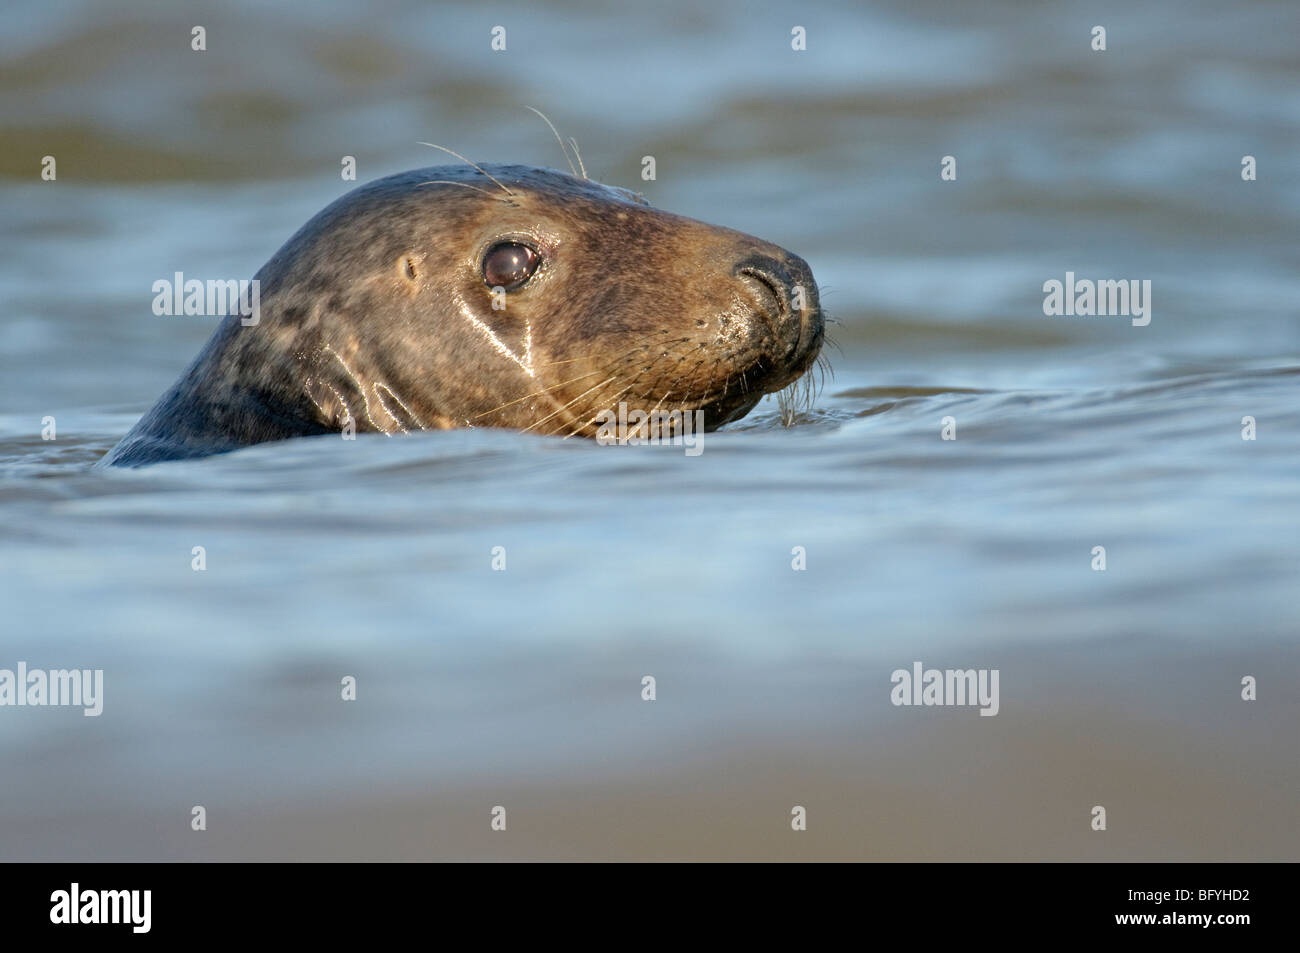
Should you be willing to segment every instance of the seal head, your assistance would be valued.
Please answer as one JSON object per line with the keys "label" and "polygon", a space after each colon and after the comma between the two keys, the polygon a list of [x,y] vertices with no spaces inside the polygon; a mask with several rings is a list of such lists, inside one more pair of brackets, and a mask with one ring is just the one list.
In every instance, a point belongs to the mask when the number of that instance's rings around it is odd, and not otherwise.
{"label": "seal head", "polygon": [[259,270],[260,308],[255,325],[246,326],[239,315],[227,316],[188,370],[101,463],[131,465],[223,452],[259,442],[345,430],[397,433],[485,425],[551,435],[595,437],[600,413],[623,404],[649,412],[702,411],[708,431],[745,416],[763,395],[785,388],[810,368],[821,348],[824,330],[816,283],[803,259],[761,239],[650,208],[638,194],[557,172],[521,166],[431,167],[378,180],[345,195],[314,217]]}

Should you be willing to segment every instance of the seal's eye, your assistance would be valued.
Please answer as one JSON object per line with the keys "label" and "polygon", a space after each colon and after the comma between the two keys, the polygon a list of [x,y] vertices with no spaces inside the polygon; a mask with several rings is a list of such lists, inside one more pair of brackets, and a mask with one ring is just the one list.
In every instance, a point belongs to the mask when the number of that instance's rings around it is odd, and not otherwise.
{"label": "seal's eye", "polygon": [[491,247],[485,255],[482,267],[483,278],[489,287],[501,287],[508,291],[514,290],[528,281],[536,270],[540,262],[540,255],[532,248],[519,242],[503,242]]}

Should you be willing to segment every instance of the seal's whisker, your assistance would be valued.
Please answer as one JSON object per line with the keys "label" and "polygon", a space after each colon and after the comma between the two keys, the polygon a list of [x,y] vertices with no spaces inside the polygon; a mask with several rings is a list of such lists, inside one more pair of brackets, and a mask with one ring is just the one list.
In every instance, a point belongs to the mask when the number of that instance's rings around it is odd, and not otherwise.
{"label": "seal's whisker", "polygon": [[568,422],[558,421],[555,427],[547,433],[547,436],[556,436],[574,420],[578,421],[576,428],[566,435],[565,439],[579,433],[588,426],[595,423],[594,419],[590,420],[582,419],[592,416],[597,407],[609,400],[616,401],[631,389],[631,385],[626,386],[607,399],[604,395],[606,386],[611,382],[616,383],[615,378],[610,378],[603,384],[598,386],[603,388],[587,401],[585,410],[581,413],[575,412],[571,413],[572,420]]}
{"label": "seal's whisker", "polygon": [[560,145],[565,158],[573,175],[576,177],[578,173],[569,154],[564,142],[554,125],[544,113],[532,106],[524,106],[528,109],[540,117],[549,127]]}
{"label": "seal's whisker", "polygon": [[[567,440],[570,437],[580,434],[583,429],[594,422],[594,420],[583,420],[577,427],[563,438]],[[611,401],[616,401],[629,391],[633,385],[628,385],[607,399]],[[597,399],[601,396],[597,394],[597,398],[593,398],[590,402],[590,407],[587,413],[579,416],[586,417],[596,408]],[[558,429],[550,435],[558,435]]]}
{"label": "seal's whisker", "polygon": [[488,196],[495,201],[504,202],[509,204],[509,200],[501,198],[490,192],[481,188],[461,182],[457,182],[452,180],[431,180],[417,184],[420,186],[435,184],[448,184],[467,188]]}
{"label": "seal's whisker", "polygon": [[527,432],[555,416],[592,391],[604,386],[615,379],[611,377],[579,395],[568,403],[559,407],[553,412],[545,417],[535,422],[520,432]]}
{"label": "seal's whisker", "polygon": [[583,355],[583,356],[575,358],[543,363],[534,365],[535,368],[539,368],[557,366],[563,364],[572,363],[583,360],[587,360],[591,357],[588,355]]}
{"label": "seal's whisker", "polygon": [[814,395],[813,390],[814,378],[806,373],[776,393],[779,414],[782,424],[787,427],[793,426],[799,413],[811,410]]}
{"label": "seal's whisker", "polygon": [[[582,413],[575,412],[571,415],[575,420],[579,421],[577,427],[566,436],[571,436],[581,432],[584,428],[593,423],[595,420],[583,420],[587,417],[591,416],[595,408],[607,400],[616,400],[630,390],[632,385],[629,384],[609,398],[604,398],[605,388],[612,382],[616,383],[616,377],[610,377],[602,385],[598,385],[601,389],[587,401],[586,408]],[[555,436],[572,422],[561,421],[548,435]]]}
{"label": "seal's whisker", "polygon": [[[573,416],[577,419],[588,417],[598,413],[601,409],[616,410],[617,402],[623,399],[635,386],[635,382],[630,382],[612,394],[608,393],[605,387],[589,398],[582,413],[574,412]],[[588,420],[581,423],[578,428],[579,431],[589,424],[593,424],[595,420]],[[617,388],[618,380],[612,376],[609,380]],[[556,429],[557,434],[562,427]]]}
{"label": "seal's whisker", "polygon": [[829,358],[824,352],[818,354],[816,361],[816,365],[820,375],[821,386],[824,387],[827,373],[834,380],[834,370]]}
{"label": "seal's whisker", "polygon": [[529,399],[545,395],[549,392],[599,373],[599,370],[594,370],[583,375],[548,386],[540,390],[530,393],[511,401],[502,404],[497,407],[467,419],[474,419],[496,413],[505,408]]}
{"label": "seal's whisker", "polygon": [[576,139],[573,137],[569,137],[569,141],[571,144],[579,165],[579,169],[584,180],[588,179],[584,164],[581,157]]}
{"label": "seal's whisker", "polygon": [[503,184],[480,166],[458,153],[446,147],[432,143],[421,141],[418,144],[438,149],[447,153],[459,159],[472,167],[480,173],[484,175],[496,184],[508,195],[512,197],[514,194]]}
{"label": "seal's whisker", "polygon": [[567,385],[594,375],[601,371],[595,370],[566,381],[562,381],[524,395],[514,400],[509,401],[487,411],[467,419],[467,421],[499,412],[506,408],[530,399],[540,397],[545,397],[553,391],[557,390]]}

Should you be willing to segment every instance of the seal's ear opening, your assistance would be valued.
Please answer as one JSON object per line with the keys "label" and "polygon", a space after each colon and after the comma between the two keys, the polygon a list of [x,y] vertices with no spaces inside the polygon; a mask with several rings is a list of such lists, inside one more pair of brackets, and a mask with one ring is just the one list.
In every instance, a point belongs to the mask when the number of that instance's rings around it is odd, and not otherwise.
{"label": "seal's ear opening", "polygon": [[401,257],[398,263],[398,272],[401,277],[410,282],[415,282],[418,277],[418,270],[416,261],[414,257],[410,255],[406,255]]}

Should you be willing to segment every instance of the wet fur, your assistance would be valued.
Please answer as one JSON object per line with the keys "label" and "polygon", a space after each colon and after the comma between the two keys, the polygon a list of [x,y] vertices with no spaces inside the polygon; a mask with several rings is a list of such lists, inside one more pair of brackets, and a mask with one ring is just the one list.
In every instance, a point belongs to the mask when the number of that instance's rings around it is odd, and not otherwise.
{"label": "wet fur", "polygon": [[[454,166],[418,170],[381,179],[340,198],[309,221],[260,269],[260,323],[244,328],[238,314],[226,318],[189,368],[102,462],[128,466],[215,453],[265,441],[340,431],[351,421],[356,430],[392,433],[469,426],[506,427],[546,434],[594,436],[594,414],[621,401],[644,410],[704,409],[708,430],[741,417],[764,395],[796,381],[817,357],[824,334],[815,281],[802,259],[757,238],[653,209],[632,193],[554,171],[520,166],[483,166],[502,189],[474,168]],[[482,253],[496,241],[524,238],[542,250],[543,264],[527,285],[507,295],[507,309],[495,312],[479,270]],[[801,314],[745,272],[755,267],[780,276],[782,287],[803,284],[808,304]]]}

